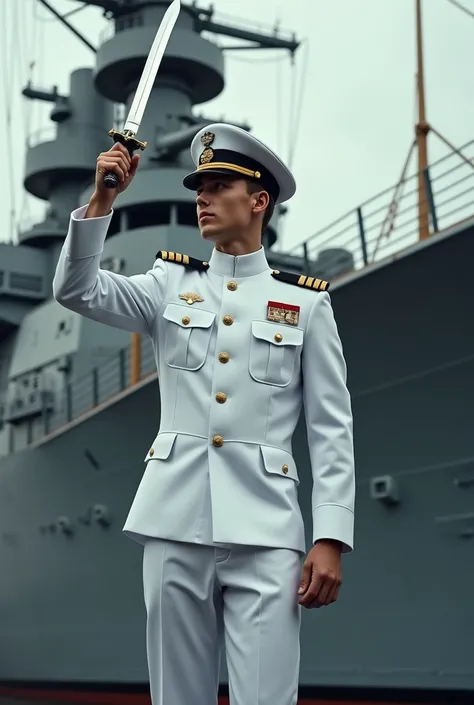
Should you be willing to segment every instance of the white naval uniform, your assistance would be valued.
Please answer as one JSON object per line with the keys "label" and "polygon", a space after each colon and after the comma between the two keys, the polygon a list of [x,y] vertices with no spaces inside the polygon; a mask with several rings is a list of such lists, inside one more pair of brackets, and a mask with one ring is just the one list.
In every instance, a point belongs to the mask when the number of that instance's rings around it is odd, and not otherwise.
{"label": "white naval uniform", "polygon": [[[284,283],[273,276],[263,249],[237,258],[214,250],[207,269],[195,269],[158,258],[149,272],[127,278],[98,268],[111,216],[84,220],[86,205],[72,213],[68,235],[61,253],[53,283],[54,296],[63,306],[102,323],[151,337],[160,381],[161,410],[159,431],[146,458],[146,468],[123,530],[144,545],[145,596],[148,612],[148,652],[153,705],[208,705],[215,702],[215,663],[212,659],[213,621],[216,608],[212,591],[218,585],[228,588],[223,592],[227,655],[231,680],[234,673],[233,705],[291,705],[296,699],[299,616],[296,595],[306,540],[297,497],[298,471],[292,455],[291,438],[304,403],[313,480],[313,541],[328,537],[342,542],[344,552],[352,551],[355,484],[350,397],[346,385],[346,368],[328,294]],[[267,321],[268,301],[300,306],[299,323],[295,326]],[[194,673],[196,690],[191,701],[186,673]],[[197,294],[202,300],[189,305],[179,294]],[[172,663],[183,655],[173,679]],[[225,561],[218,560],[224,551],[231,551]],[[183,639],[193,643],[183,650]]]}

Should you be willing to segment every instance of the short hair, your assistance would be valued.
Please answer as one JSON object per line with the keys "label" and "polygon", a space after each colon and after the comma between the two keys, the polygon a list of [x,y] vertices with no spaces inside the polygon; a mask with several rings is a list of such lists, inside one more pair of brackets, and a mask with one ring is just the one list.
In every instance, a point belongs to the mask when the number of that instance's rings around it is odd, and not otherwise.
{"label": "short hair", "polygon": [[[262,224],[262,233],[268,225],[273,215],[275,207],[275,203],[273,199],[269,193],[269,203],[264,213]],[[246,179],[248,193],[251,194],[264,190],[261,185],[257,182],[253,180]]]}

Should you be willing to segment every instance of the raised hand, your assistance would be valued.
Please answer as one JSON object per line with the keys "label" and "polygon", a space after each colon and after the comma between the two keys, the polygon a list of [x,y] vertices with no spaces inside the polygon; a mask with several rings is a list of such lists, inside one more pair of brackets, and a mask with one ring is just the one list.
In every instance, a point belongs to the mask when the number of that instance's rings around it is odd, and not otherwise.
{"label": "raised hand", "polygon": [[[86,214],[86,218],[102,216],[108,214],[117,196],[128,188],[136,173],[139,161],[139,154],[135,154],[132,158],[127,150],[121,143],[117,142],[108,151],[100,153],[97,160],[95,183],[95,190],[90,200],[89,207]],[[103,182],[105,174],[112,171],[118,177],[118,184],[117,188],[107,188]]]}

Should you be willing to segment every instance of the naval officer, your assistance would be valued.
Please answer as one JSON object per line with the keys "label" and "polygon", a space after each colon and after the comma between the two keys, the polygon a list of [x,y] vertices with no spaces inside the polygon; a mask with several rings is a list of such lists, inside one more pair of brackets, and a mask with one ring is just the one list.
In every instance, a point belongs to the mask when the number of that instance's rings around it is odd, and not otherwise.
{"label": "naval officer", "polygon": [[[160,381],[161,408],[160,427],[146,457],[146,468],[124,527],[125,533],[144,545],[143,578],[147,620],[147,652],[153,705],[210,705],[217,702],[220,644],[225,641],[231,705],[295,705],[298,695],[300,609],[327,606],[337,600],[341,583],[341,555],[353,550],[354,469],[351,404],[346,384],[346,369],[326,281],[271,270],[261,244],[262,231],[276,205],[291,198],[296,188],[292,174],[272,151],[244,130],[218,123],[197,133],[190,149],[196,169],[184,179],[184,187],[196,192],[196,210],[201,236],[215,245],[208,263],[181,252],[159,252],[150,271],[130,278],[99,269],[101,256],[116,194],[129,186],[139,163],[119,143],[97,158],[96,189],[88,204],[74,210],[53,282],[54,297],[66,308],[108,325],[151,337]],[[290,443],[303,404],[305,413],[313,482],[311,547],[307,555],[303,523],[297,495],[299,475]],[[118,190],[104,189],[102,178],[109,169],[119,176]]]}

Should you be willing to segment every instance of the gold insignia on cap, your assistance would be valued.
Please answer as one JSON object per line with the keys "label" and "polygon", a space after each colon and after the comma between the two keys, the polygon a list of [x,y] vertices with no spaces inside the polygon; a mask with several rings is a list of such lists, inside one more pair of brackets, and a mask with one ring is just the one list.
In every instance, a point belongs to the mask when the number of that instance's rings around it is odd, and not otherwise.
{"label": "gold insignia on cap", "polygon": [[213,150],[210,148],[206,148],[201,154],[199,160],[201,165],[204,164],[211,162],[213,158],[214,154]]}
{"label": "gold insignia on cap", "polygon": [[188,293],[179,294],[179,298],[185,300],[186,300],[187,304],[191,305],[196,302],[203,302],[204,300],[205,299],[201,298],[199,294],[191,292],[186,292]]}
{"label": "gold insignia on cap", "polygon": [[208,147],[211,145],[215,138],[215,134],[211,132],[207,131],[201,136],[201,141],[203,145],[203,146]]}
{"label": "gold insignia on cap", "polygon": [[204,164],[208,163],[213,160],[214,155],[214,151],[210,147],[215,138],[215,134],[211,132],[207,131],[201,136],[201,141],[205,149],[201,154],[199,158],[199,163]]}

